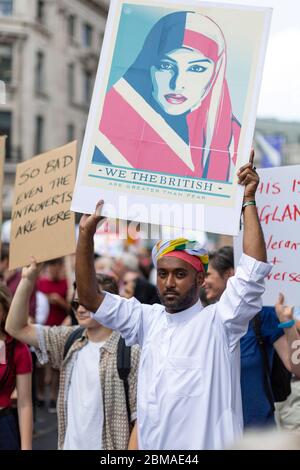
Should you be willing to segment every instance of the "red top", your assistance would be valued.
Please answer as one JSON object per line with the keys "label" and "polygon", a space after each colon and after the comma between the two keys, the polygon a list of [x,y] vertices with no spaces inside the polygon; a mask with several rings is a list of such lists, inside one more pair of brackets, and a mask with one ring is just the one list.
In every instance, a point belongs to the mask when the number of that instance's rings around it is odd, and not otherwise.
{"label": "red top", "polygon": [[[68,288],[67,281],[64,279],[56,281],[53,281],[47,278],[40,278],[37,283],[37,289],[43,293],[47,295],[52,294],[50,293],[55,293],[59,294],[62,298],[66,299],[67,295]],[[67,314],[66,310],[58,305],[50,304],[50,309],[47,321],[46,320],[46,325],[50,326],[57,325],[61,325]]]}
{"label": "red top", "polygon": [[[16,386],[16,376],[18,375],[27,374],[32,372],[32,359],[30,351],[27,345],[15,340],[14,345],[14,350],[12,358],[9,369],[9,373],[6,380],[4,384],[1,384],[0,393],[0,407],[2,408],[11,406],[11,396]],[[10,351],[13,346],[13,338],[8,335],[5,341],[6,351],[6,359],[7,361],[10,355]],[[0,383],[5,372],[7,365],[5,364],[0,364]]]}

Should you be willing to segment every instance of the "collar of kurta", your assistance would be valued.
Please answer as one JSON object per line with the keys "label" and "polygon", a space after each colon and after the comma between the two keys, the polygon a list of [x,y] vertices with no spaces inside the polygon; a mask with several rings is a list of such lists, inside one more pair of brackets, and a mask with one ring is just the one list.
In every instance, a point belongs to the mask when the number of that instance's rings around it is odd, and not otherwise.
{"label": "collar of kurta", "polygon": [[169,324],[175,324],[185,322],[191,319],[203,309],[203,307],[200,300],[198,300],[192,307],[176,313],[169,313],[165,311],[166,316]]}

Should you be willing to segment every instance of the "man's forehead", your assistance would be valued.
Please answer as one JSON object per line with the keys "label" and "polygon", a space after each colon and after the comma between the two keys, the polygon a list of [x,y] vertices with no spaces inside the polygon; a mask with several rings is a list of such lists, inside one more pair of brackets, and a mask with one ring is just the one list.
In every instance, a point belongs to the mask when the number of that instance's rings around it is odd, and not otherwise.
{"label": "man's forehead", "polygon": [[190,271],[194,270],[194,269],[190,264],[183,260],[179,258],[165,255],[157,260],[157,269],[165,269],[169,270],[184,269]]}

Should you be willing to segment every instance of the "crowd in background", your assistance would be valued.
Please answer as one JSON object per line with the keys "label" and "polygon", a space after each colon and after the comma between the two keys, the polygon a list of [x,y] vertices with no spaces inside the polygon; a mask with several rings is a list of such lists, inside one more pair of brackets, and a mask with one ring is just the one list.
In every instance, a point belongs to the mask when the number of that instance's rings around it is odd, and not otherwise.
{"label": "crowd in background", "polygon": [[[64,429],[65,421],[77,423],[70,413],[77,413],[71,407],[72,398],[69,390],[65,397],[59,401],[59,386],[59,373],[63,374],[63,381],[68,380],[68,367],[64,367],[66,353],[64,349],[69,333],[78,323],[85,328],[96,328],[88,323],[85,310],[81,310],[77,300],[75,280],[75,255],[45,262],[35,274],[35,280],[28,306],[29,323],[59,328],[53,336],[43,333],[49,355],[48,359],[43,361],[43,351],[37,352],[42,346],[30,347],[11,337],[5,330],[5,321],[13,298],[22,276],[21,270],[9,271],[9,246],[4,244],[1,251],[0,274],[1,281],[0,288],[0,338],[2,345],[0,360],[0,449],[31,449],[34,419],[39,408],[45,408],[50,413],[59,413],[59,448],[74,448],[77,439]],[[257,427],[265,429],[276,426],[300,434],[300,380],[295,375],[291,375],[291,393],[287,399],[273,407],[266,391],[264,380],[264,365],[252,322],[247,333],[241,340],[241,376],[244,422],[246,428]],[[98,281],[103,289],[129,299],[133,296],[145,304],[161,303],[156,287],[156,271],[151,260],[151,244],[125,240],[121,249],[118,241],[120,255],[110,257],[108,245],[101,255],[94,254],[95,271],[103,276]],[[109,383],[106,396],[102,397],[106,402],[101,412],[114,423],[100,435],[102,443],[99,448],[137,448],[134,424],[136,415],[124,398],[120,413],[124,412],[125,417],[123,421],[112,412],[109,401],[119,403],[120,397],[112,396]],[[226,247],[210,254],[210,265],[200,297],[203,305],[217,301],[226,287],[227,280],[234,272],[232,248]],[[277,328],[278,313],[273,306],[261,312],[262,334],[266,339],[269,359],[272,365],[275,350],[285,362],[280,338],[285,334]],[[128,387],[136,388],[138,364],[138,350],[134,353],[135,375]],[[108,340],[112,332],[95,331],[97,339]],[[134,408],[136,390],[132,390],[130,400]],[[68,411],[62,411],[64,399],[69,403]],[[94,414],[90,420],[99,428]],[[117,393],[123,394],[123,385]],[[113,347],[117,347],[118,336]],[[81,374],[79,386],[83,383]],[[3,356],[3,343],[6,351]],[[296,325],[300,330],[300,321]],[[58,360],[56,348],[60,355]],[[27,344],[37,344],[33,341]]]}

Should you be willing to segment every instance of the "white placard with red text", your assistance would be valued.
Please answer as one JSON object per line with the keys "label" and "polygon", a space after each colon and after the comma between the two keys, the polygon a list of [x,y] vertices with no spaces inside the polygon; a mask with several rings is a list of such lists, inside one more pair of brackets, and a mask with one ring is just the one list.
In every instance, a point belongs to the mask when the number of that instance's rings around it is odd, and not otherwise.
{"label": "white placard with red text", "polygon": [[[263,299],[264,305],[274,305],[278,297],[278,293],[282,292],[285,296],[285,303],[296,306],[300,304],[300,165],[263,169],[259,169],[260,183],[256,198],[259,216],[263,230],[267,249],[268,261],[273,264],[273,269],[266,279],[266,289]],[[240,258],[242,236],[235,237],[234,246],[236,260]]]}

